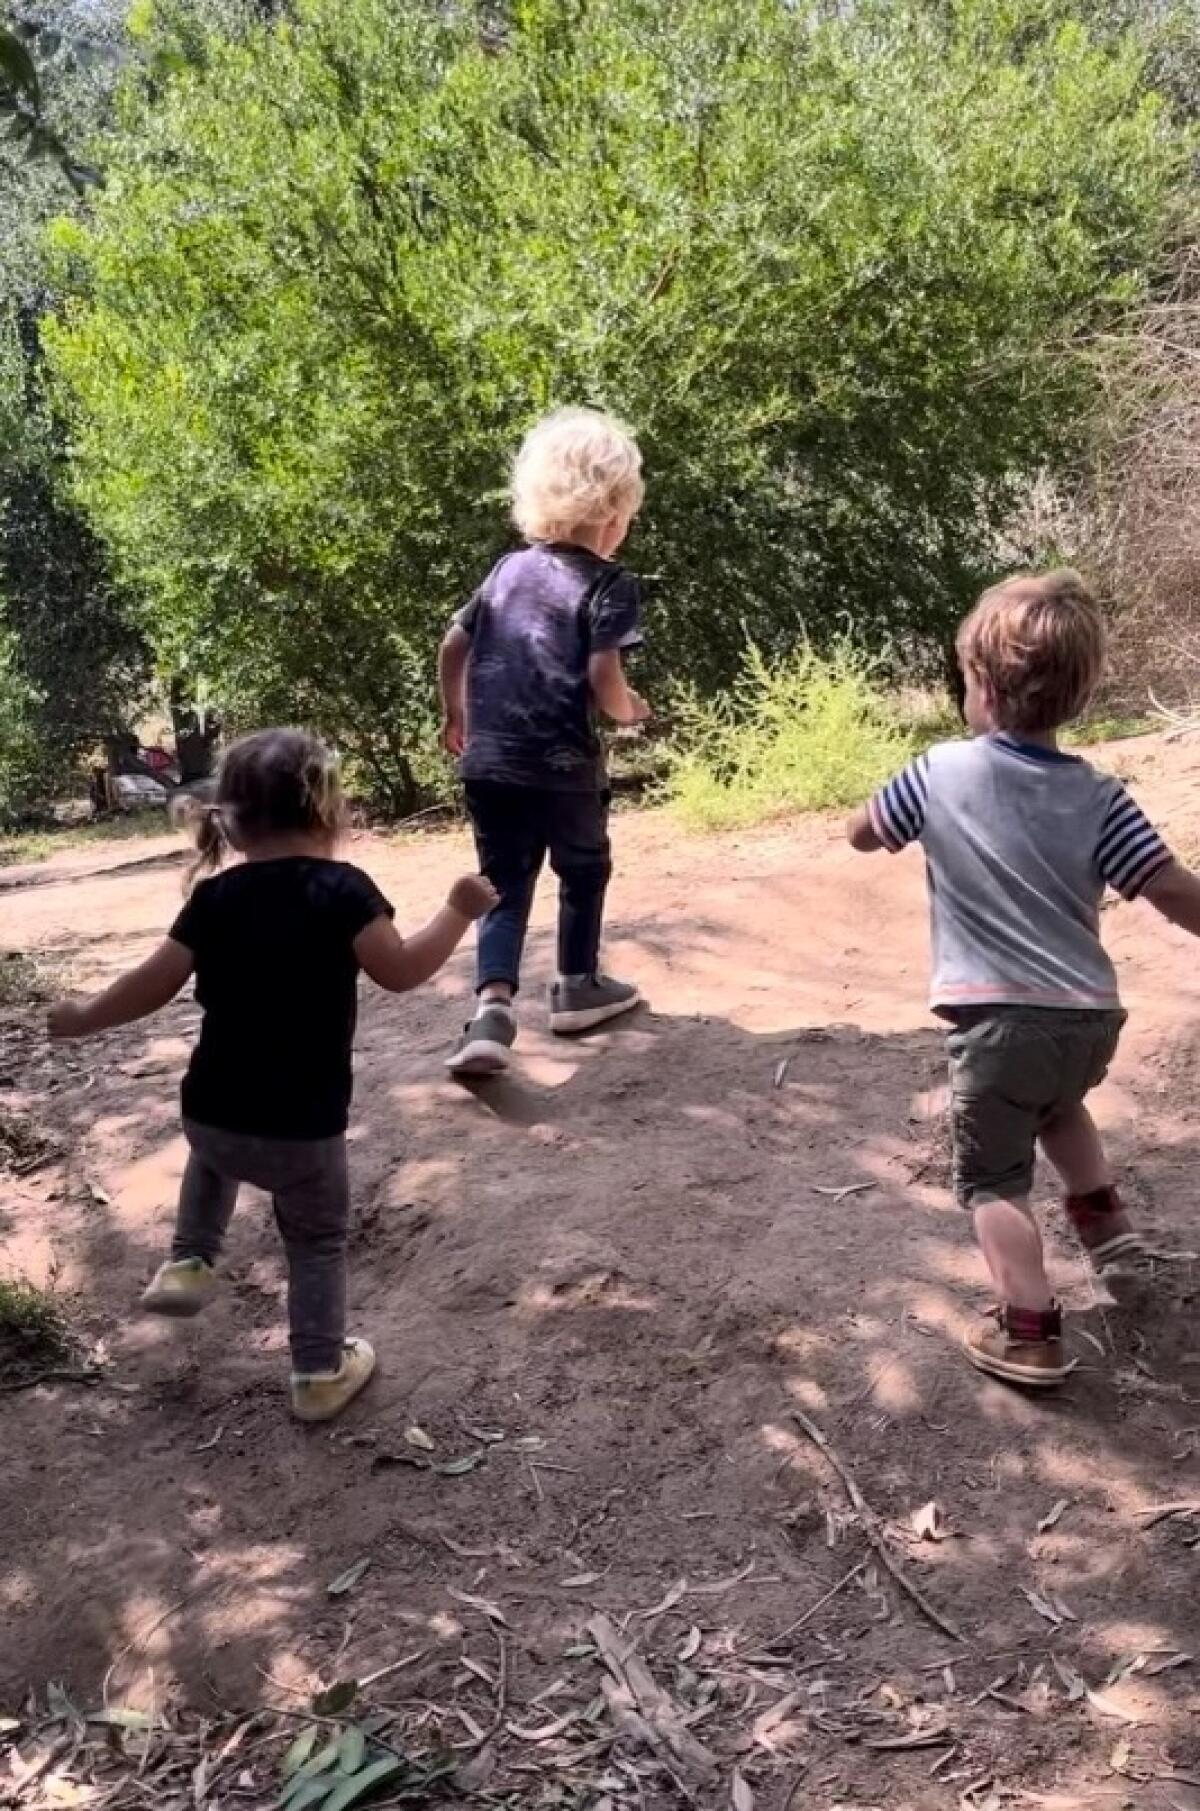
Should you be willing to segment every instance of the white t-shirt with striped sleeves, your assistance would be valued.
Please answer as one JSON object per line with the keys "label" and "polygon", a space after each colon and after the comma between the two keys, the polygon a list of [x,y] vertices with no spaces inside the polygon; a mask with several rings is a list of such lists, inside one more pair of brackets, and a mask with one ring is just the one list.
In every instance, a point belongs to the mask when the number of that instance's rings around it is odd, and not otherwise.
{"label": "white t-shirt with striped sleeves", "polygon": [[1067,1009],[1112,1009],[1120,1005],[1116,974],[1099,938],[1099,909],[1106,885],[1131,901],[1172,858],[1166,844],[1119,781],[1074,756],[999,734],[936,746],[912,762],[875,795],[868,810],[879,840],[892,852],[919,841],[926,855],[931,907],[933,968],[931,1005],[939,1011],[994,1004]]}

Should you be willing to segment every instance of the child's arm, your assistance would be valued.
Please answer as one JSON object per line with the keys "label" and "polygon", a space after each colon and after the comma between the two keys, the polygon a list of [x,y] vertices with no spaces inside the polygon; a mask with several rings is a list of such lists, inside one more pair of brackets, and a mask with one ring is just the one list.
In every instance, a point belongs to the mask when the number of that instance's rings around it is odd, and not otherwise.
{"label": "child's arm", "polygon": [[856,851],[866,853],[882,849],[894,854],[920,839],[924,829],[928,789],[929,756],[921,754],[876,792],[870,800],[853,814],[846,826],[847,839]]}
{"label": "child's arm", "polygon": [[85,1001],[63,1001],[52,1007],[47,1019],[51,1038],[64,1039],[90,1036],[152,1015],[173,1000],[193,973],[194,959],[190,949],[168,937],[146,961],[120,978],[101,993]]}
{"label": "child's arm", "polygon": [[847,822],[846,831],[847,838],[852,848],[861,853],[873,852],[884,849],[886,845],[874,827],[869,805],[862,805]]}
{"label": "child's arm", "polygon": [[619,726],[630,726],[647,721],[652,714],[650,705],[628,686],[619,649],[612,649],[594,653],[589,658],[588,675],[592,695],[598,708]]}
{"label": "child's arm", "polygon": [[1200,878],[1173,858],[1168,864],[1160,869],[1145,886],[1143,896],[1168,920],[1194,935],[1200,936]]}
{"label": "child's arm", "polygon": [[466,734],[465,699],[465,676],[472,640],[461,624],[455,623],[445,635],[439,651],[438,672],[442,711],[441,737],[444,748],[454,756],[461,756],[464,751]]}
{"label": "child's arm", "polygon": [[422,929],[406,940],[400,936],[390,918],[381,912],[354,940],[354,950],[361,967],[379,987],[398,994],[419,987],[441,969],[463,938],[472,923],[496,906],[498,896],[491,883],[481,876],[465,876],[454,884],[446,903]]}

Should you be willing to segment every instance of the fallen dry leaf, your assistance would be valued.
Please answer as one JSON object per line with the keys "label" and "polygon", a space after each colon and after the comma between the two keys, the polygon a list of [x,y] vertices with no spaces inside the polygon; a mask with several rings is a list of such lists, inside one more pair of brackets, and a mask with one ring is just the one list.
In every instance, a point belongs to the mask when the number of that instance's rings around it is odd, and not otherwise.
{"label": "fallen dry leaf", "polygon": [[1134,1725],[1140,1721],[1138,1715],[1126,1711],[1120,1707],[1106,1693],[1089,1688],[1085,1688],[1086,1699],[1098,1713],[1105,1717]]}
{"label": "fallen dry leaf", "polygon": [[1177,1652],[1148,1659],[1144,1668],[1146,1676],[1153,1677],[1192,1663],[1193,1656],[1184,1652]]}
{"label": "fallen dry leaf", "polygon": [[1087,1690],[1086,1683],[1077,1671],[1057,1656],[1052,1656],[1052,1663],[1067,1691],[1069,1701],[1074,1702],[1081,1700],[1085,1695]]}
{"label": "fallen dry leaf", "polygon": [[938,1542],[951,1538],[951,1532],[946,1524],[942,1509],[936,1501],[931,1500],[913,1513],[910,1519],[910,1526],[914,1534],[920,1539]]}
{"label": "fallen dry leaf", "polygon": [[1060,1627],[1065,1619],[1058,1609],[1044,1597],[1027,1587],[1019,1586],[1021,1593],[1027,1600],[1038,1615],[1042,1617],[1056,1627]]}
{"label": "fallen dry leaf", "polygon": [[602,1580],[605,1574],[599,1571],[590,1571],[581,1573],[562,1579],[559,1583],[561,1588],[571,1589],[582,1588],[593,1585]]}
{"label": "fallen dry leaf", "polygon": [[772,1735],[781,1725],[786,1723],[802,1700],[804,1694],[794,1691],[787,1694],[761,1714],[752,1725],[752,1735],[755,1742],[769,1749],[773,1748]]}
{"label": "fallen dry leaf", "polygon": [[735,1769],[731,1778],[730,1801],[733,1811],[754,1811],[755,1801],[753,1791],[739,1770]]}
{"label": "fallen dry leaf", "polygon": [[686,1593],[688,1588],[686,1578],[681,1578],[674,1583],[660,1602],[648,1609],[637,1613],[641,1620],[650,1620],[665,1613],[676,1606]]}
{"label": "fallen dry leaf", "polygon": [[490,1620],[504,1627],[509,1627],[506,1617],[500,1607],[489,1600],[456,1589],[452,1587],[447,1587],[449,1595],[459,1602],[482,1613]]}
{"label": "fallen dry leaf", "polygon": [[949,1738],[947,1725],[943,1722],[924,1728],[913,1729],[894,1737],[875,1738],[864,1743],[865,1748],[875,1750],[906,1750],[945,1744]]}
{"label": "fallen dry leaf", "polygon": [[693,1625],[677,1652],[676,1657],[679,1662],[689,1662],[699,1651],[702,1641],[702,1633],[698,1626]]}
{"label": "fallen dry leaf", "polygon": [[1071,1500],[1063,1498],[1058,1500],[1044,1517],[1037,1524],[1037,1532],[1044,1533],[1054,1528],[1071,1506]]}
{"label": "fallen dry leaf", "polygon": [[435,1442],[424,1429],[417,1424],[413,1424],[404,1430],[404,1438],[407,1444],[424,1452],[433,1452],[435,1448]]}

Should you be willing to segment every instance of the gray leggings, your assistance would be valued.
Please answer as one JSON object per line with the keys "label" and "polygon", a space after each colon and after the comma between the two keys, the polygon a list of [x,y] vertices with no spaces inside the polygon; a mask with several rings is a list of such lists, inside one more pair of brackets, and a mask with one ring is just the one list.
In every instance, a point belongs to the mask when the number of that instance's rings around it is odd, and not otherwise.
{"label": "gray leggings", "polygon": [[293,1370],[305,1374],[331,1372],[340,1365],[345,1329],[346,1248],[350,1213],[346,1145],[344,1136],[315,1141],[266,1138],[236,1134],[184,1120],[184,1131],[191,1149],[182,1183],[172,1254],[174,1259],[199,1257],[215,1265],[243,1182],[270,1193],[289,1268],[289,1331]]}

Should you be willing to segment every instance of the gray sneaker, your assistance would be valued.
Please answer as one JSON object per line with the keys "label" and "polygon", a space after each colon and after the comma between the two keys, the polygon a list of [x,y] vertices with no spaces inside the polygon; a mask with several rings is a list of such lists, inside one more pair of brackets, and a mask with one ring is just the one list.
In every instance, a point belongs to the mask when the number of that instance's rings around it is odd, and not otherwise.
{"label": "gray sneaker", "polygon": [[480,1004],[475,1016],[466,1027],[453,1053],[446,1061],[446,1066],[455,1076],[482,1076],[498,1074],[508,1068],[511,1049],[516,1039],[517,1025],[514,1011],[502,1003],[494,1001]]}
{"label": "gray sneaker", "polygon": [[632,1010],[642,1001],[637,986],[599,975],[581,979],[560,979],[551,986],[550,1025],[552,1032],[558,1035],[568,1035],[585,1031]]}

